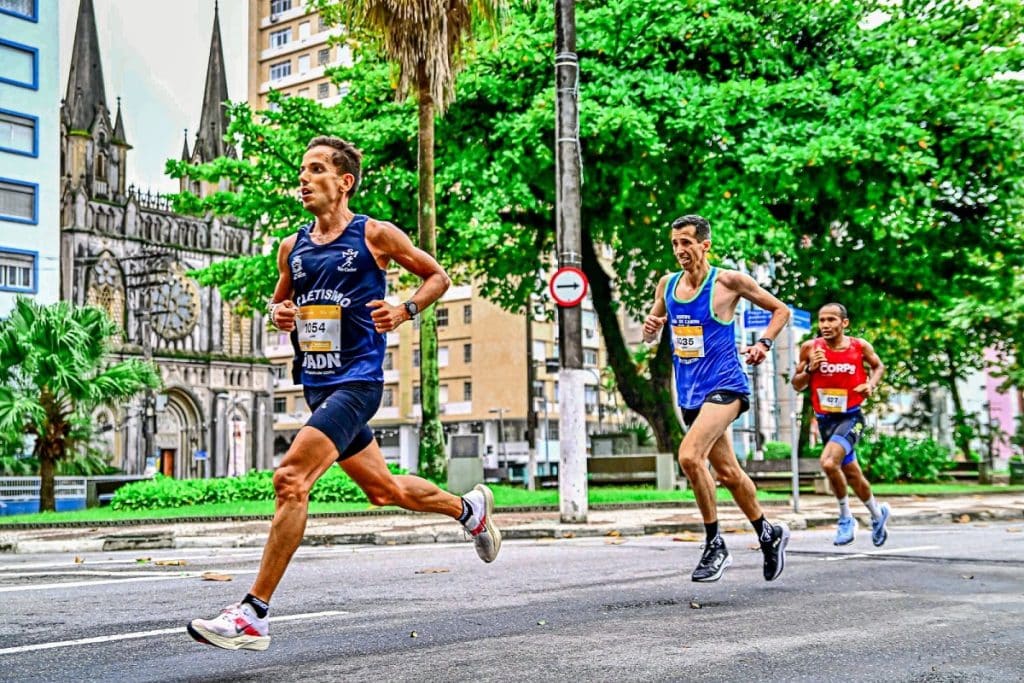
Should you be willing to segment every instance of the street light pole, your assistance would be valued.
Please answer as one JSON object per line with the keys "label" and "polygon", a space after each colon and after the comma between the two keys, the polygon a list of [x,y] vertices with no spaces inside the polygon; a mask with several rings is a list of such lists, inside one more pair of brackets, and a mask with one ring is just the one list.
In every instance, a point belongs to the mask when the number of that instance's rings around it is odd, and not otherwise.
{"label": "street light pole", "polygon": [[503,417],[504,413],[510,409],[504,408],[492,408],[487,412],[498,415],[499,425],[499,431],[498,438],[500,458],[504,461],[506,473],[506,479],[510,479],[507,452],[504,437],[504,428]]}
{"label": "street light pole", "polygon": [[[576,49],[575,0],[555,0],[556,149],[556,219],[559,267],[580,267],[582,263],[581,204],[581,158],[578,101],[579,67]],[[586,431],[583,395],[582,311],[578,304],[570,307],[559,306],[560,346],[561,370],[559,374],[560,444],[559,488],[561,521],[566,524],[587,522],[588,504],[586,473]]]}

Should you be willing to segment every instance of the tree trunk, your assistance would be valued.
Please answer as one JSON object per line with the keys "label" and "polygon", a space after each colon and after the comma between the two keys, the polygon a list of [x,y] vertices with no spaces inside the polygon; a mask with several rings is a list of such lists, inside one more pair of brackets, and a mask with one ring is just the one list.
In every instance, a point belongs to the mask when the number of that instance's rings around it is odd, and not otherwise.
{"label": "tree trunk", "polygon": [[663,335],[656,354],[650,361],[651,381],[641,376],[623,337],[618,318],[619,308],[613,296],[610,278],[598,261],[593,239],[585,227],[582,232],[582,268],[589,281],[595,310],[599,321],[609,363],[613,371],[618,389],[626,405],[647,420],[654,434],[659,451],[673,453],[677,451],[683,434],[672,403],[670,351],[666,333]]}
{"label": "tree trunk", "polygon": [[[433,307],[427,307],[420,316],[420,381],[422,413],[418,463],[420,475],[439,481],[445,477],[444,435],[439,415],[437,340],[436,314]],[[434,121],[435,109],[425,63],[421,62],[417,70],[418,106],[418,233],[419,248],[434,256],[436,249],[436,211],[434,181]]]}
{"label": "tree trunk", "polygon": [[55,498],[55,464],[57,457],[53,447],[44,443],[38,450],[37,456],[40,463],[40,499],[39,508],[40,512],[49,511],[56,511]]}
{"label": "tree trunk", "polygon": [[970,442],[972,435],[972,429],[967,420],[967,416],[964,412],[961,397],[956,383],[957,375],[955,364],[950,358],[949,371],[947,382],[954,408],[954,427],[953,432],[955,442],[966,460],[971,460]]}

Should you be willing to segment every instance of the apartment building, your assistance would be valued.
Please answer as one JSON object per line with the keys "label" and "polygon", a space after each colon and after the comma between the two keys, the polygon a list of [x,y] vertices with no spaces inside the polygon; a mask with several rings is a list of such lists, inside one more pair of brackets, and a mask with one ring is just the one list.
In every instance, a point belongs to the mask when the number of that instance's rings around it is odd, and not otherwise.
{"label": "apartment building", "polygon": [[8,315],[17,295],[34,296],[44,304],[59,299],[60,218],[59,213],[60,172],[59,67],[59,28],[57,0],[0,0],[0,317]]}
{"label": "apartment building", "polygon": [[346,93],[345,86],[336,86],[325,73],[330,66],[351,65],[352,55],[348,45],[332,45],[328,40],[341,34],[341,28],[325,26],[317,12],[311,8],[309,0],[249,0],[249,53],[248,103],[255,109],[265,109],[269,107],[268,96],[272,90],[288,95],[314,99],[326,106],[336,104]]}

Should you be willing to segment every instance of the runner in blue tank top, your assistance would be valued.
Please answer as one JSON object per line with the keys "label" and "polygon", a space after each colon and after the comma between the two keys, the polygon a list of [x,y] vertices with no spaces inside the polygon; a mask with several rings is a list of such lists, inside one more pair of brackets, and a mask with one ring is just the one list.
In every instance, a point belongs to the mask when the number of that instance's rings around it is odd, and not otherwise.
{"label": "runner in blue tank top", "polygon": [[[493,495],[483,484],[460,498],[419,477],[392,475],[367,423],[379,408],[383,387],[383,362],[387,334],[441,297],[451,284],[447,274],[432,256],[414,246],[406,234],[391,224],[351,212],[348,202],[358,187],[361,175],[361,151],[340,138],[316,137],[308,144],[299,173],[301,202],[316,219],[282,242],[278,254],[279,278],[270,307],[271,320],[278,329],[294,333],[301,381],[312,416],[299,432],[273,477],[277,508],[257,576],[247,596],[212,619],[195,619],[186,628],[197,641],[228,649],[264,650],[269,646],[268,623],[269,601],[303,536],[308,512],[308,493],[316,481],[336,461],[377,506],[396,505],[410,510],[445,514],[459,521],[473,538],[478,556],[487,563],[497,558],[502,538],[492,519]],[[421,285],[409,300],[398,306],[385,301],[385,272],[392,261],[423,280]]]}
{"label": "runner in blue tank top", "polygon": [[687,430],[679,451],[679,461],[692,486],[705,524],[707,541],[701,558],[692,576],[693,582],[717,581],[732,561],[718,527],[715,480],[708,470],[708,462],[755,528],[764,557],[764,578],[772,582],[784,569],[789,530],[785,523],[769,524],[756,498],[756,487],[737,461],[728,431],[730,424],[749,407],[749,386],[737,351],[734,317],[741,297],[773,313],[763,337],[745,351],[747,364],[761,364],[789,317],[789,308],[748,276],[736,271],[712,267],[706,258],[711,245],[709,221],[699,216],[687,215],[673,221],[670,236],[673,253],[682,270],[662,277],[657,286],[653,307],[644,324],[644,341],[657,342],[667,324],[672,345],[677,395]]}

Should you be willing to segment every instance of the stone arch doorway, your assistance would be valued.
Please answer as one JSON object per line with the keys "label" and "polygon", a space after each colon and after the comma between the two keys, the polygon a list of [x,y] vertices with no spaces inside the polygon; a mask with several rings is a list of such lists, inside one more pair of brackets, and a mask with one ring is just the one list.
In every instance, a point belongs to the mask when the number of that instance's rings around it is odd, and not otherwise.
{"label": "stone arch doorway", "polygon": [[[201,454],[206,451],[204,439],[202,414],[197,401],[188,391],[178,387],[171,387],[158,400],[157,432],[154,444],[158,454],[157,471],[167,476],[178,478],[200,478],[208,476],[208,460],[196,457],[197,452]],[[161,410],[159,404],[166,401]]]}
{"label": "stone arch doorway", "polygon": [[249,441],[250,435],[250,422],[248,413],[243,406],[238,403],[231,403],[227,412],[227,433],[225,459],[225,476],[240,476],[246,473],[248,466]]}

